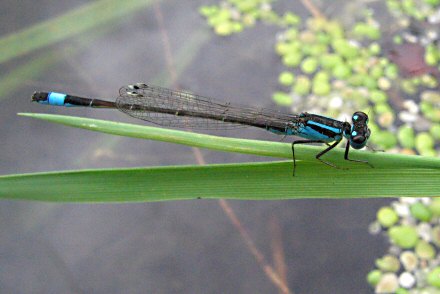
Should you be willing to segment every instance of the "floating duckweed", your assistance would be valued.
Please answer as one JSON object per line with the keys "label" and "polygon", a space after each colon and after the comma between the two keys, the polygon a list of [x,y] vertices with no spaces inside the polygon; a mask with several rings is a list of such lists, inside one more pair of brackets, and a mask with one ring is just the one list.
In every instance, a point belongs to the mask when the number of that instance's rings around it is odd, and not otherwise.
{"label": "floating duckweed", "polygon": [[314,72],[317,69],[318,65],[318,61],[317,59],[312,57],[307,57],[309,58],[304,59],[302,63],[301,64],[301,68],[304,73],[310,74]]}
{"label": "floating duckweed", "polygon": [[375,42],[371,44],[370,43],[368,50],[369,48],[369,52],[373,55],[379,55],[381,52],[381,48],[379,44]]}
{"label": "floating duckweed", "polygon": [[397,135],[400,145],[404,147],[404,148],[408,148],[410,149],[414,148],[415,144],[415,136],[413,128],[407,125],[405,126],[401,126],[398,130]]}
{"label": "floating duckweed", "polygon": [[387,0],[387,5],[389,10],[397,17],[402,17],[402,15],[406,17],[410,17],[415,19],[418,21],[426,21],[429,16],[435,13],[439,0],[425,0],[421,1],[407,0],[401,0],[397,1],[393,0]]}
{"label": "floating duckweed", "polygon": [[415,5],[414,1],[410,0],[405,0],[403,1],[402,2],[402,9],[406,12],[411,15],[413,15],[414,10],[418,10],[417,9],[415,6]]}
{"label": "floating duckweed", "polygon": [[317,39],[320,44],[327,45],[331,42],[331,36],[323,32],[319,32],[317,35]]}
{"label": "floating duckweed", "polygon": [[324,71],[320,71],[316,73],[314,77],[314,81],[327,82],[329,81],[329,76],[327,72]]}
{"label": "floating duckweed", "polygon": [[319,31],[324,30],[327,24],[327,20],[325,18],[321,18],[317,17],[318,18],[309,18],[307,21],[307,27],[311,29],[313,31]]}
{"label": "floating duckweed", "polygon": [[421,94],[421,98],[423,101],[424,102],[435,104],[436,103],[440,104],[440,93],[435,91],[425,91]]}
{"label": "floating duckweed", "polygon": [[409,291],[403,288],[398,288],[395,293],[396,294],[410,294],[410,292],[407,292]]}
{"label": "floating duckweed", "polygon": [[398,246],[405,249],[412,248],[416,245],[419,239],[418,238],[417,232],[415,228],[411,226],[407,225],[402,225],[400,226],[395,226],[390,228],[388,232],[390,239]]}
{"label": "floating duckweed", "polygon": [[224,22],[229,20],[230,18],[231,20],[231,12],[230,10],[225,8],[226,9],[220,9],[217,14],[216,17],[219,21]]}
{"label": "floating duckweed", "polygon": [[296,52],[290,52],[292,53],[287,53],[287,54],[283,56],[283,64],[286,66],[290,67],[294,67],[298,66],[301,62],[302,60],[302,56],[300,53]]}
{"label": "floating duckweed", "polygon": [[383,71],[382,67],[381,67],[377,65],[373,67],[370,70],[370,74],[373,78],[378,79],[383,76]]}
{"label": "floating duckweed", "polygon": [[429,209],[433,215],[433,216],[437,217],[440,216],[440,198],[432,198],[432,199],[429,205]]}
{"label": "floating duckweed", "polygon": [[433,105],[429,102],[425,101],[421,101],[420,106],[421,111],[426,115],[426,113],[428,113],[434,110]]}
{"label": "floating duckweed", "polygon": [[350,92],[352,93],[344,96],[346,97],[350,97],[351,102],[352,101],[355,101],[357,105],[360,105],[365,101],[366,97],[365,92],[360,89],[352,89],[354,90]]}
{"label": "floating duckweed", "polygon": [[390,89],[391,87],[391,83],[389,79],[384,77],[380,77],[378,80],[378,86],[380,89],[385,91]]}
{"label": "floating duckweed", "polygon": [[429,88],[433,88],[437,87],[438,83],[435,77],[434,77],[430,75],[426,74],[421,77],[421,83],[425,86]]}
{"label": "floating duckweed", "polygon": [[234,3],[238,10],[239,10],[244,13],[250,12],[256,9],[259,4],[257,1],[241,0],[243,1],[234,1]]}
{"label": "floating duckweed", "polygon": [[425,117],[429,119],[434,122],[440,122],[440,108],[438,108],[430,107],[432,108],[424,112]]}
{"label": "floating duckweed", "polygon": [[418,265],[419,261],[418,258],[414,252],[410,251],[404,251],[400,256],[400,260],[402,264],[406,271],[412,271],[416,269]]}
{"label": "floating duckweed", "polygon": [[427,151],[429,151],[433,149],[434,147],[434,141],[432,137],[429,133],[425,132],[421,132],[416,136],[416,140],[415,142],[417,151],[422,154]]}
{"label": "floating duckweed", "polygon": [[294,26],[300,24],[301,20],[301,18],[297,15],[293,13],[289,12],[286,12],[283,16],[282,21],[283,19],[284,24],[288,25],[292,25]]}
{"label": "floating duckweed", "polygon": [[434,52],[426,51],[424,58],[427,65],[433,66],[437,65],[438,61],[438,59],[437,52]]}
{"label": "floating duckweed", "polygon": [[375,293],[381,294],[388,293],[395,293],[399,287],[398,282],[397,276],[393,273],[385,273],[387,274],[383,274],[379,282],[376,286],[375,291]]}
{"label": "floating duckweed", "polygon": [[292,105],[293,100],[291,96],[283,92],[275,92],[274,94],[273,92],[272,98],[275,102],[277,104],[283,106],[288,106]]}
{"label": "floating duckweed", "polygon": [[325,69],[330,69],[334,67],[339,64],[343,63],[343,61],[341,57],[339,55],[331,53],[329,53],[321,56],[320,61],[320,65]]}
{"label": "floating duckweed", "polygon": [[361,74],[367,74],[369,69],[367,64],[364,58],[358,57],[360,58],[349,59],[347,62],[347,63],[353,70],[354,71]]}
{"label": "floating duckweed", "polygon": [[356,23],[353,29],[353,34],[358,37],[361,38],[367,38],[372,40],[376,40],[380,38],[381,35],[379,27],[373,26],[369,24],[361,22],[357,22],[359,23]]}
{"label": "floating duckweed", "polygon": [[364,76],[364,78],[363,85],[370,90],[373,90],[377,88],[377,80],[370,76]]}
{"label": "floating duckweed", "polygon": [[374,287],[375,286],[378,284],[382,276],[382,272],[381,271],[376,269],[369,272],[367,276],[367,281],[370,285]]}
{"label": "floating duckweed", "polygon": [[299,95],[306,95],[310,93],[311,83],[310,79],[306,76],[299,76],[296,80],[294,85],[293,88],[294,92],[298,94]]}
{"label": "floating duckweed", "polygon": [[[286,39],[291,40],[291,41],[296,43],[296,44],[300,45],[299,41],[295,41],[298,39],[299,32],[297,28],[289,28],[284,34]],[[300,49],[300,46],[297,48]]]}
{"label": "floating duckweed", "polygon": [[427,277],[427,281],[429,284],[438,288],[440,288],[440,267],[437,267],[430,271]]}
{"label": "floating duckweed", "polygon": [[389,104],[387,103],[377,103],[374,108],[376,113],[379,114],[388,112],[392,112],[393,111]]}
{"label": "floating duckweed", "polygon": [[408,83],[412,84],[413,86],[417,86],[417,87],[421,85],[422,83],[422,79],[418,76],[416,77],[414,77],[408,80]]}
{"label": "floating duckweed", "polygon": [[310,31],[304,31],[300,33],[299,37],[299,41],[303,43],[304,44],[311,44],[315,42],[316,41],[316,37],[314,33]]}
{"label": "floating duckweed", "polygon": [[383,127],[389,127],[393,124],[395,117],[394,113],[389,111],[390,112],[386,112],[382,113],[379,115],[377,120],[380,126],[381,125]]}
{"label": "floating duckweed", "polygon": [[294,81],[294,77],[293,73],[287,71],[283,71],[279,76],[279,82],[281,85],[288,86],[292,85]]}
{"label": "floating duckweed", "polygon": [[410,210],[413,217],[421,221],[428,222],[429,222],[432,217],[432,214],[428,207],[424,205],[424,204],[420,202],[416,202],[410,206]]}
{"label": "floating duckweed", "polygon": [[372,90],[370,94],[370,98],[372,102],[377,103],[386,102],[387,100],[387,95],[384,91],[376,90]]}
{"label": "floating duckweed", "polygon": [[244,28],[244,26],[249,27],[251,27],[255,25],[256,24],[256,20],[254,16],[248,14],[243,16],[242,21],[243,25],[241,25],[241,23],[237,23],[240,24],[242,28]]}
{"label": "floating duckweed", "polygon": [[385,272],[397,272],[400,268],[400,263],[398,259],[395,256],[391,255],[385,255],[385,256],[379,259],[376,259],[375,263],[377,267],[381,270]]}
{"label": "floating duckweed", "polygon": [[232,24],[232,28],[234,33],[238,33],[242,31],[244,28],[244,27],[241,23],[237,22],[233,22]]}
{"label": "floating duckweed", "polygon": [[277,42],[275,46],[275,50],[277,54],[282,56],[283,55],[287,54],[287,53],[289,50],[290,49],[288,44],[284,42]]}
{"label": "floating duckweed", "polygon": [[436,253],[434,247],[429,243],[423,240],[420,240],[417,244],[415,248],[415,251],[418,256],[422,259],[432,259],[434,258]]}
{"label": "floating duckweed", "polygon": [[280,22],[280,18],[278,14],[271,10],[267,10],[262,12],[261,12],[260,16],[262,20],[267,21],[267,22],[276,24]]}
{"label": "floating duckweed", "polygon": [[397,44],[402,44],[403,42],[403,40],[401,36],[399,35],[397,35],[393,37],[393,43],[399,45]]}
{"label": "floating duckweed", "polygon": [[225,1],[224,5],[218,6],[204,6],[199,9],[200,14],[207,18],[208,24],[212,27],[217,34],[224,36],[240,32],[246,27],[253,26],[259,19],[267,21],[269,23],[281,24],[283,21],[271,8],[269,4],[270,1],[264,0],[244,0],[240,1],[231,0]]}
{"label": "floating duckweed", "polygon": [[429,131],[433,138],[437,140],[440,140],[440,124],[433,124],[430,129]]}
{"label": "floating duckweed", "polygon": [[[379,63],[382,67],[386,67],[387,66],[391,64],[390,63],[390,61],[386,58],[383,57],[379,59]],[[394,66],[396,65],[392,64],[391,65],[395,65]]]}
{"label": "floating duckweed", "polygon": [[390,64],[385,67],[385,76],[391,79],[396,79],[398,76],[398,69],[397,65],[393,64]]}
{"label": "floating duckweed", "polygon": [[331,91],[331,87],[330,83],[326,81],[314,80],[312,90],[313,93],[317,95],[322,96],[328,95]]}
{"label": "floating duckweed", "polygon": [[331,38],[340,38],[344,37],[344,30],[338,21],[328,21],[326,26],[325,28],[328,33],[333,37]]}
{"label": "floating duckweed", "polygon": [[435,6],[440,5],[440,0],[423,0],[424,2],[432,6]]}
{"label": "floating duckweed", "polygon": [[309,46],[308,54],[312,56],[318,57],[327,52],[327,46],[322,44],[314,44],[316,45]]}
{"label": "floating duckweed", "polygon": [[397,140],[394,134],[389,131],[377,131],[374,136],[371,137],[372,142],[377,145],[386,150],[389,149],[394,148],[397,144]]}
{"label": "floating duckweed", "polygon": [[203,6],[199,8],[199,13],[204,16],[206,17],[210,17],[215,15],[218,11],[219,10],[217,6]]}
{"label": "floating duckweed", "polygon": [[403,80],[401,84],[402,90],[406,93],[410,95],[413,95],[417,93],[417,86],[418,85],[414,84],[414,80]]}
{"label": "floating duckweed", "polygon": [[420,21],[424,21],[422,20],[426,17],[425,16],[420,10],[414,10],[413,12],[413,16],[416,20]]}
{"label": "floating duckweed", "polygon": [[430,157],[437,157],[438,154],[437,154],[436,150],[432,149],[428,150],[424,150],[424,151],[420,153],[420,155]]}
{"label": "floating duckweed", "polygon": [[340,63],[334,67],[332,73],[335,77],[340,79],[344,79],[350,76],[351,74],[351,68],[345,64],[344,63]]}
{"label": "floating duckweed", "polygon": [[232,25],[232,23],[228,22],[224,22],[215,26],[214,31],[215,29],[216,34],[223,36],[225,36],[229,35],[233,33],[234,29]]}
{"label": "floating duckweed", "polygon": [[347,41],[344,39],[337,39],[333,40],[332,45],[333,49],[342,56],[349,59],[356,57],[359,53],[359,49],[358,47],[351,44]]}
{"label": "floating duckweed", "polygon": [[381,207],[377,213],[377,219],[378,221],[382,226],[387,228],[390,227],[396,223],[399,219],[399,218],[396,212],[392,208],[387,206],[387,207]]}
{"label": "floating duckweed", "polygon": [[437,226],[433,228],[431,232],[432,241],[435,245],[439,247],[440,245],[440,226]]}
{"label": "floating duckweed", "polygon": [[364,76],[363,75],[355,74],[356,75],[351,75],[348,79],[349,84],[356,87],[363,85],[364,80]]}

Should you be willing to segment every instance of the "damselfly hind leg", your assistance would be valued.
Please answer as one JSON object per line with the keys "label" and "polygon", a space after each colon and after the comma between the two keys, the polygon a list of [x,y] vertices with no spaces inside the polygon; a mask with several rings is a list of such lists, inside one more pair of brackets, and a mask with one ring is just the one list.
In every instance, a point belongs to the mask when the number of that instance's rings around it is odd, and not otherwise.
{"label": "damselfly hind leg", "polygon": [[330,145],[326,142],[319,140],[298,140],[293,142],[292,141],[292,146],[293,166],[293,176],[295,176],[296,167],[296,163],[294,145],[297,144],[305,144],[322,143],[327,144],[325,145],[330,146],[324,150],[320,152],[316,155],[316,159],[317,159],[323,163],[332,167],[337,168],[339,168],[332,163],[322,160],[320,157],[335,147],[340,141],[335,142],[334,144]]}
{"label": "damselfly hind leg", "polygon": [[367,161],[365,160],[360,160],[350,159],[348,156],[350,147],[350,143],[348,141],[345,149],[344,159],[348,161],[362,163],[364,163],[368,165],[372,168],[374,168],[374,166]]}
{"label": "damselfly hind leg", "polygon": [[339,167],[335,165],[334,164],[327,161],[322,160],[320,157],[328,152],[337,146],[340,142],[340,140],[339,140],[330,145],[328,145],[328,148],[327,148],[316,155],[316,159],[320,160],[323,163],[334,168],[341,169],[345,169],[340,167]]}

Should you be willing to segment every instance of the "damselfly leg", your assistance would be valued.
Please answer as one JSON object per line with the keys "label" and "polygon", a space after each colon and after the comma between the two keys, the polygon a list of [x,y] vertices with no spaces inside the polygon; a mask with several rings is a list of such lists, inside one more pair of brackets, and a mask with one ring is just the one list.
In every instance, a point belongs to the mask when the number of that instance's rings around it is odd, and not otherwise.
{"label": "damselfly leg", "polygon": [[372,168],[374,168],[374,166],[367,161],[366,160],[362,160],[350,159],[348,156],[349,152],[350,144],[351,143],[347,142],[344,155],[344,159],[348,161],[355,162],[364,163],[368,165]]}
{"label": "damselfly leg", "polygon": [[293,176],[295,176],[296,167],[296,163],[294,146],[297,144],[305,144],[322,143],[326,144],[328,147],[319,153],[314,157],[318,160],[327,165],[336,168],[340,168],[335,165],[331,163],[321,159],[320,157],[337,146],[337,144],[341,141],[337,141],[332,144],[331,145],[326,142],[324,142],[320,140],[299,140],[292,142],[292,146],[293,166]]}

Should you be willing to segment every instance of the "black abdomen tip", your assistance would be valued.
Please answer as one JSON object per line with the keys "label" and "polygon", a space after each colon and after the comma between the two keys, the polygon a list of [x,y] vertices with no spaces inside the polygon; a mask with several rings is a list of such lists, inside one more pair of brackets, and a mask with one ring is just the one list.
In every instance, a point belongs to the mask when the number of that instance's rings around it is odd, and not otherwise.
{"label": "black abdomen tip", "polygon": [[48,93],[44,92],[34,92],[34,94],[32,96],[31,101],[37,102],[46,101],[47,101],[48,97]]}

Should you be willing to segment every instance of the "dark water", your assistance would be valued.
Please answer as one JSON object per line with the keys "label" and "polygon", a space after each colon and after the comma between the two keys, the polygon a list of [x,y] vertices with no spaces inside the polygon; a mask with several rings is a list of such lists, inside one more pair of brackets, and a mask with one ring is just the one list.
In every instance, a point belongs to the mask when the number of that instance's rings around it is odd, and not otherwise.
{"label": "dark water", "polygon": [[[0,293],[276,293],[276,289],[266,276],[216,201],[200,200],[162,203],[87,205],[2,201],[0,208],[1,228],[0,255]],[[36,90],[58,90],[80,95],[115,96],[120,85],[141,81],[167,86],[172,84],[167,66],[161,34],[152,5],[123,20],[46,47],[2,64],[2,80],[20,67],[40,60],[48,53],[59,60],[43,68],[31,78],[23,79],[18,87],[11,87],[0,99],[0,174],[92,168],[151,166],[197,163],[190,147],[117,137],[70,128],[16,116],[16,112],[34,112],[57,113],[139,123],[118,112],[82,109],[52,109],[29,103],[31,93]],[[275,218],[280,225],[289,286],[296,293],[369,293],[364,275],[372,268],[375,258],[383,254],[386,248],[384,239],[368,235],[367,228],[378,208],[388,200],[336,200],[254,201],[233,201],[229,202],[268,261],[272,263],[270,222]],[[214,36],[197,12],[197,8],[206,1],[190,1],[168,0],[160,3],[178,76],[178,85],[194,92],[222,99],[255,105],[270,106],[270,95],[277,87],[276,77],[282,67],[273,51],[275,28],[260,25],[235,36],[224,38]],[[89,1],[47,1],[3,1],[0,32],[5,36],[83,5]],[[260,161],[268,158],[201,150],[205,160],[209,163]],[[279,140],[276,136],[257,130],[247,129],[217,134],[255,139]],[[76,53],[68,53],[73,47]]]}

